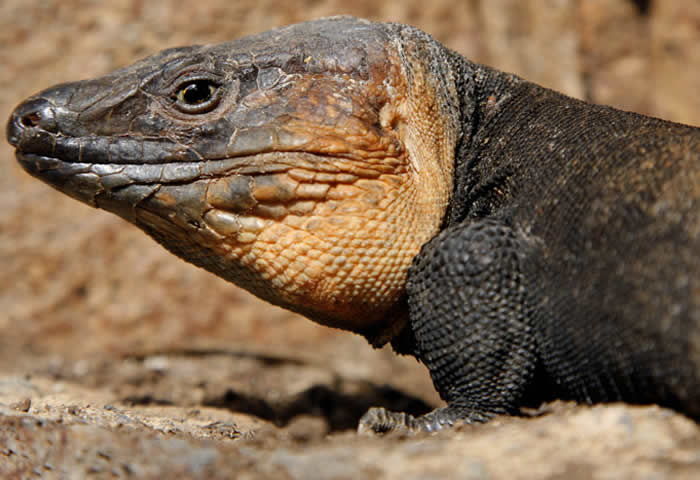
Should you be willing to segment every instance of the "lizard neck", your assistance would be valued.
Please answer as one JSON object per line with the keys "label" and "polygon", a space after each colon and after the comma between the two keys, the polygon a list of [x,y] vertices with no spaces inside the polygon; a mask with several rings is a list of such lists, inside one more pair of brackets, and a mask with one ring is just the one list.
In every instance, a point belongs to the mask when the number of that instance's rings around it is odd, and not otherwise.
{"label": "lizard neck", "polygon": [[[457,88],[459,93],[462,134],[455,153],[453,197],[443,223],[444,227],[461,222],[474,211],[473,198],[475,190],[490,177],[497,167],[484,160],[488,158],[483,152],[490,147],[489,143],[503,141],[502,133],[513,123],[508,120],[519,110],[527,108],[527,102],[523,99],[522,86],[535,86],[514,75],[498,71],[486,66],[471,62],[454,53],[452,68],[459,73]],[[482,210],[482,215],[490,213]]]}

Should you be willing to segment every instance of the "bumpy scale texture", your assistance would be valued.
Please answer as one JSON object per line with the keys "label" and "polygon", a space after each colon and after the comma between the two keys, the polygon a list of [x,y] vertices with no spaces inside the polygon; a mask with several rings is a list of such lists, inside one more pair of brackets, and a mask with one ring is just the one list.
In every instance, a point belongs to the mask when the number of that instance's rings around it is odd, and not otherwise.
{"label": "bumpy scale texture", "polygon": [[360,430],[382,431],[394,428],[436,430],[460,421],[485,421],[497,414],[519,414],[520,408],[558,397],[592,403],[619,400],[666,405],[700,419],[700,129],[578,101],[500,71],[469,62],[413,27],[339,17],[285,27],[224,44],[170,49],[100,79],[56,86],[35,95],[15,109],[6,131],[25,170],[80,201],[111,211],[137,225],[172,252],[239,285],[266,300],[301,313],[318,322],[363,334],[375,347],[390,342],[398,352],[412,354],[426,364],[447,406],[420,418],[373,408],[361,421]]}

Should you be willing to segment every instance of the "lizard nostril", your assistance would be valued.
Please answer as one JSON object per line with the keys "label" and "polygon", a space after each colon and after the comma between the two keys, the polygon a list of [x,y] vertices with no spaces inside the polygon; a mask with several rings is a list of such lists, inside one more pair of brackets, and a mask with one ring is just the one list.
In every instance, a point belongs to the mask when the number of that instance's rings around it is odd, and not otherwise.
{"label": "lizard nostril", "polygon": [[24,148],[29,148],[30,143],[34,144],[44,142],[54,143],[48,139],[50,136],[58,132],[58,127],[55,109],[52,103],[44,98],[33,98],[19,105],[12,114],[6,128],[7,139],[12,145],[16,147],[23,141]]}
{"label": "lizard nostril", "polygon": [[52,104],[44,98],[35,98],[24,103],[18,107],[13,115],[15,127],[19,131],[26,129],[36,129],[45,131],[51,133],[57,133],[57,128],[55,111]]}
{"label": "lizard nostril", "polygon": [[41,118],[38,112],[31,112],[21,117],[20,122],[24,127],[32,128],[40,125]]}

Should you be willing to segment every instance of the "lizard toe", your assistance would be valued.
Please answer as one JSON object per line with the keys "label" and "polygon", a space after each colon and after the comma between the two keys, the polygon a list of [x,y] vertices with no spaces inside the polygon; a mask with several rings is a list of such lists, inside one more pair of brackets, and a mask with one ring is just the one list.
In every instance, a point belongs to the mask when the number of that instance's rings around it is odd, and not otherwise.
{"label": "lizard toe", "polygon": [[394,412],[378,407],[372,408],[360,418],[358,429],[359,434],[380,434],[392,432],[409,433],[427,432],[432,433],[447,429],[458,423],[470,424],[488,422],[494,415],[473,410],[447,406],[447,407],[438,408],[427,414],[417,417],[401,412]]}

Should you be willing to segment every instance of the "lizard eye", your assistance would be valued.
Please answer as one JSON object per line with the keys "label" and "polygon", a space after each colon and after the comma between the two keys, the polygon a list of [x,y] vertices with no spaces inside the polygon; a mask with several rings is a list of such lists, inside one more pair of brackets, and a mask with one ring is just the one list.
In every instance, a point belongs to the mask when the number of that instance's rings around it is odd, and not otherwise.
{"label": "lizard eye", "polygon": [[219,104],[219,86],[210,80],[206,79],[200,79],[196,80],[191,80],[184,83],[177,89],[175,96],[175,105],[182,111],[186,113],[205,113],[214,109]]}

